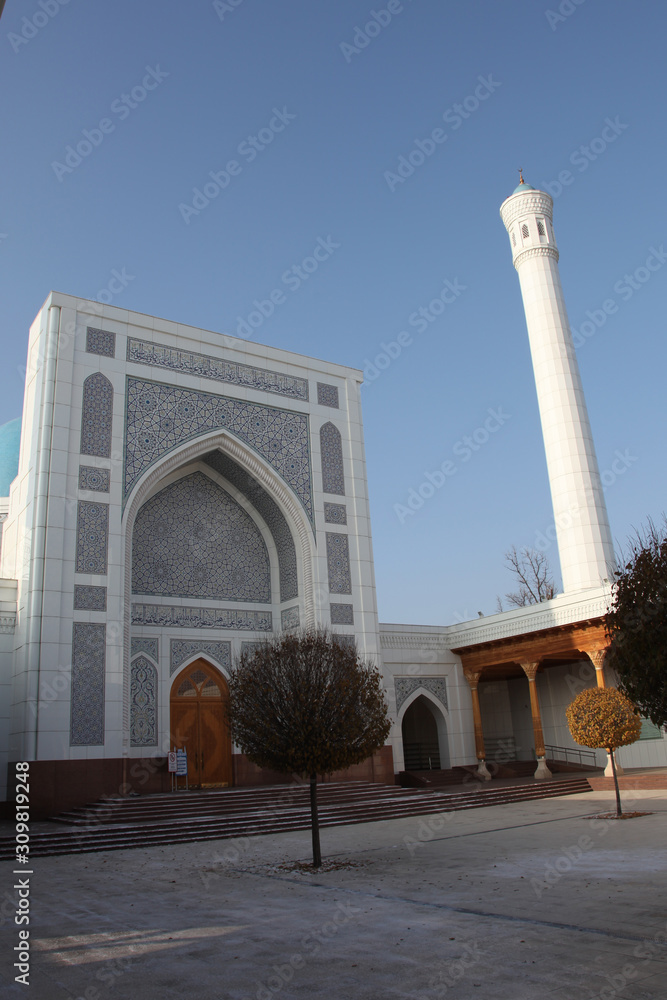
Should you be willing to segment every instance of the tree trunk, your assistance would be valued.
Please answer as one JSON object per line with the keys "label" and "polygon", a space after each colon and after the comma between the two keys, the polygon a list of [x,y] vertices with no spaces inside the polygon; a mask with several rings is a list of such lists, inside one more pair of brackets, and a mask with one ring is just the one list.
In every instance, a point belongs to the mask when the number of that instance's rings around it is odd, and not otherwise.
{"label": "tree trunk", "polygon": [[322,862],[321,855],[318,812],[317,807],[317,774],[311,774],[310,779],[310,795],[311,817],[313,864],[314,869],[320,867]]}
{"label": "tree trunk", "polygon": [[613,749],[609,749],[608,752],[609,753],[612,765],[612,769],[615,786],[617,813],[617,817],[621,817],[622,813],[621,804],[620,793],[616,768],[615,758]]}

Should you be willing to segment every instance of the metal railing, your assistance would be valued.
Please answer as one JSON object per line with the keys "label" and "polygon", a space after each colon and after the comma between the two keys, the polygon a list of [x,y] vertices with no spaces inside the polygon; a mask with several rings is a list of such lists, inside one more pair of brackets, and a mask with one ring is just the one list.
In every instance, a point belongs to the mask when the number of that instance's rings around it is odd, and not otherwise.
{"label": "metal railing", "polygon": [[440,770],[440,763],[439,748],[438,743],[430,743],[426,742],[414,743],[404,743],[404,753],[405,763],[404,765],[406,770]]}
{"label": "metal railing", "polygon": [[567,762],[575,762],[584,765],[593,767],[597,766],[595,750],[582,749],[545,745],[546,758],[554,760],[563,759]]}

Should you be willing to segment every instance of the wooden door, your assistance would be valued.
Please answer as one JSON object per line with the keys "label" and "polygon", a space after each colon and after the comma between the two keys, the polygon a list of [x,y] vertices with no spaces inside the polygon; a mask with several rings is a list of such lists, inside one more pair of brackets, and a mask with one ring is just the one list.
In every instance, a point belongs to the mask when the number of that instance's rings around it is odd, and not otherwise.
{"label": "wooden door", "polygon": [[171,698],[171,722],[172,744],[179,748],[187,748],[188,758],[189,784],[202,787],[232,785],[231,742],[226,716],[228,689],[224,677],[205,660],[198,659],[177,677],[172,687]]}

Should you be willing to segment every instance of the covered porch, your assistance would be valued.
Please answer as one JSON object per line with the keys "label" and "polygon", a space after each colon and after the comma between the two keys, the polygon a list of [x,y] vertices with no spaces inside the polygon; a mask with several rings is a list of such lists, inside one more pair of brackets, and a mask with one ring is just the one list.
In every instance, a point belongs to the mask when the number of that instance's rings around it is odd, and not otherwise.
{"label": "covered porch", "polygon": [[602,616],[522,634],[451,648],[461,659],[462,669],[471,691],[478,776],[488,781],[492,776],[489,768],[490,762],[537,761],[533,777],[540,781],[550,780],[553,774],[547,765],[547,757],[575,758],[578,752],[581,764],[588,762],[595,766],[595,758],[590,750],[591,761],[587,761],[585,748],[576,747],[568,734],[565,719],[565,708],[580,690],[593,684],[605,687],[604,662],[609,643]]}

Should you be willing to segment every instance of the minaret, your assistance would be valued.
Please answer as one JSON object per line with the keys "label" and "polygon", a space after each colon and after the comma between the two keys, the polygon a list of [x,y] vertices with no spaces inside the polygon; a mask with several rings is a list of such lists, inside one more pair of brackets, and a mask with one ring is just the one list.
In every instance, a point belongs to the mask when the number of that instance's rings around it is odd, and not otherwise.
{"label": "minaret", "polygon": [[518,272],[530,343],[552,498],[564,592],[573,592],[601,586],[603,581],[612,579],[615,562],[610,528],[579,370],[564,301],[558,267],[559,254],[552,227],[553,203],[551,196],[525,183],[521,174],[519,187],[501,204],[500,215],[510,237],[514,265]]}

